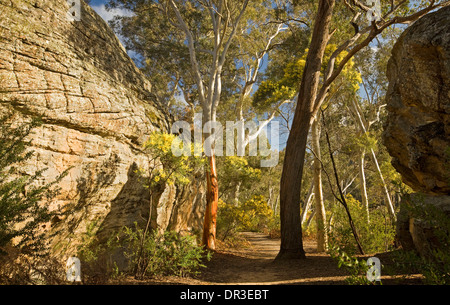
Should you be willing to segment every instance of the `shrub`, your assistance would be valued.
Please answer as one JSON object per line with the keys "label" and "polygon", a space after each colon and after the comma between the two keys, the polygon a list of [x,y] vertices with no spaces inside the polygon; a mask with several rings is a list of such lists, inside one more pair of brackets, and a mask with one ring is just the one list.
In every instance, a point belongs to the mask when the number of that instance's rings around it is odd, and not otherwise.
{"label": "shrub", "polygon": [[255,195],[249,200],[243,203],[240,207],[242,211],[241,225],[241,230],[248,231],[260,231],[267,228],[269,221],[273,214],[272,209],[268,205],[264,197],[259,195]]}
{"label": "shrub", "polygon": [[87,225],[86,232],[81,237],[81,242],[77,249],[77,256],[81,262],[81,277],[84,284],[99,284],[107,282],[110,278],[117,278],[120,274],[116,263],[112,258],[119,245],[114,241],[115,234],[111,235],[106,243],[102,243],[98,240],[97,233],[99,226],[97,221],[93,221]]}
{"label": "shrub", "polygon": [[334,239],[331,238],[328,251],[331,257],[337,262],[338,268],[343,268],[347,270],[350,275],[346,279],[347,284],[352,285],[366,285],[381,284],[381,281],[376,281],[370,282],[367,277],[367,273],[369,269],[369,267],[366,260],[357,258],[348,254],[341,248],[336,244]]}
{"label": "shrub", "polygon": [[57,285],[66,283],[66,274],[64,271],[64,265],[57,259],[49,255],[34,256],[26,255],[17,248],[15,247],[6,247],[5,254],[0,256],[0,285],[36,285],[40,284],[51,285]]}
{"label": "shrub", "polygon": [[135,228],[124,227],[117,235],[117,241],[121,244],[124,249],[124,254],[129,263],[129,268],[134,274],[136,278],[143,278],[144,276],[167,275],[185,276],[198,274],[201,267],[206,267],[203,263],[204,258],[210,260],[210,253],[197,244],[195,237],[188,235],[184,236],[174,231],[167,231],[160,233],[153,231],[147,234],[135,224]]}
{"label": "shrub", "polygon": [[31,142],[30,138],[33,129],[41,125],[40,120],[36,118],[22,122],[17,122],[14,112],[7,108],[1,108],[5,113],[0,118],[0,283],[19,284],[52,283],[60,282],[60,278],[56,275],[55,271],[59,266],[55,259],[49,256],[47,238],[51,237],[42,229],[51,219],[54,215],[42,201],[53,197],[57,191],[55,185],[63,178],[67,171],[62,174],[53,182],[43,185],[38,183],[45,169],[40,170],[33,173],[24,173],[23,166],[32,156],[33,152],[28,149]]}
{"label": "shrub", "polygon": [[60,180],[62,176],[52,183],[41,186],[37,185],[37,181],[45,170],[41,170],[30,175],[24,174],[21,170],[25,161],[29,160],[33,155],[33,151],[26,151],[32,141],[26,140],[30,136],[32,129],[41,124],[39,120],[35,119],[30,122],[20,123],[15,126],[12,123],[14,116],[13,111],[0,118],[0,255],[3,248],[11,243],[14,238],[15,242],[14,247],[19,248],[24,252],[35,254],[44,250],[44,242],[38,228],[50,220],[53,214],[48,210],[47,206],[39,204],[42,199],[54,196],[56,190],[52,190],[52,186]]}
{"label": "shrub", "polygon": [[217,227],[218,237],[223,240],[234,237],[237,232],[242,231],[259,231],[268,230],[270,226],[276,227],[276,223],[273,216],[273,211],[268,205],[263,196],[255,195],[251,199],[237,205],[233,205],[222,202],[224,201],[219,201],[217,223]]}
{"label": "shrub", "polygon": [[270,217],[268,224],[267,232],[270,238],[280,238],[281,236],[281,222],[279,214],[272,214],[272,217]]}
{"label": "shrub", "polygon": [[432,247],[430,247],[428,253],[421,256],[417,253],[413,251],[401,251],[397,252],[394,260],[396,267],[400,270],[410,273],[420,273],[424,275],[426,284],[450,285],[450,219],[444,211],[430,204],[423,204],[422,200],[419,195],[416,200],[411,200],[405,207],[413,217],[422,221],[425,227],[428,227],[434,238]]}
{"label": "shrub", "polygon": [[176,135],[158,132],[152,132],[148,140],[144,145],[144,149],[150,154],[152,158],[151,162],[150,182],[148,186],[152,189],[154,189],[161,185],[168,184],[175,184],[180,185],[187,184],[190,182],[196,171],[202,168],[206,161],[200,156],[194,155],[195,149],[195,145],[193,144],[187,149],[190,149],[191,155],[187,156],[186,155],[176,156],[172,153],[172,145],[176,146]]}
{"label": "shrub", "polygon": [[239,207],[235,205],[228,204],[219,199],[218,206],[217,227],[216,225],[217,235],[219,239],[224,241],[231,237],[235,235],[239,227],[239,223],[241,215],[241,211]]}
{"label": "shrub", "polygon": [[[346,200],[354,222],[363,248],[366,253],[386,252],[394,245],[395,233],[395,228],[383,207],[376,208],[370,211],[370,222],[367,224],[364,208],[361,203],[348,193]],[[341,205],[333,206],[333,220],[330,229],[330,237],[334,239],[337,244],[348,253],[356,253],[357,250],[353,234],[349,225],[347,216],[345,211]]]}

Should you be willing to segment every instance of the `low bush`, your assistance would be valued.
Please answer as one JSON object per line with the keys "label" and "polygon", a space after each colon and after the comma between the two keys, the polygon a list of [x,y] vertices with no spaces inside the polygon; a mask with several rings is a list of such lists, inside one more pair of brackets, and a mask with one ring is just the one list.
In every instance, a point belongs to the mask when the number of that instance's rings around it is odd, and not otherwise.
{"label": "low bush", "polygon": [[401,250],[396,252],[394,260],[396,268],[401,271],[409,274],[420,273],[424,276],[424,282],[427,284],[446,285],[450,285],[450,219],[443,210],[435,206],[423,203],[419,195],[416,200],[409,201],[405,200],[404,202],[409,202],[404,206],[413,217],[420,220],[433,236],[433,246],[430,246],[427,254],[420,255],[414,251],[407,251]]}
{"label": "low bush", "polygon": [[[392,249],[394,245],[395,233],[395,228],[383,206],[370,211],[370,222],[367,222],[366,216],[364,208],[360,202],[348,194],[346,200],[361,243],[363,248],[366,253],[386,252]],[[357,252],[355,240],[348,222],[348,217],[343,207],[337,204],[332,211],[332,219],[330,227],[330,238],[334,239],[337,244],[348,253],[352,254]]]}
{"label": "low bush", "polygon": [[263,196],[255,195],[251,199],[237,205],[228,204],[222,201],[219,201],[217,224],[217,234],[218,238],[224,241],[235,237],[237,232],[248,231],[257,231],[255,232],[267,231],[270,229],[274,229],[274,231],[277,224],[274,218],[272,209],[268,205]]}
{"label": "low bush", "polygon": [[124,248],[124,255],[128,260],[129,268],[137,278],[141,278],[145,276],[166,275],[186,276],[191,275],[195,275],[199,273],[200,268],[205,267],[203,263],[204,259],[210,260],[211,254],[198,245],[195,237],[190,235],[182,235],[173,231],[166,231],[162,233],[155,231],[145,234],[143,230],[137,226],[133,229],[125,226],[117,236],[117,240]]}

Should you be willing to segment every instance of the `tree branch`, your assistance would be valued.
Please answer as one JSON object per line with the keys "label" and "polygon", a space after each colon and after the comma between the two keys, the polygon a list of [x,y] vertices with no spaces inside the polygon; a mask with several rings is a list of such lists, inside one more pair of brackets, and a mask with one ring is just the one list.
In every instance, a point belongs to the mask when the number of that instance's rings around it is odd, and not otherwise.
{"label": "tree branch", "polygon": [[351,229],[353,234],[359,251],[361,255],[365,254],[363,249],[355,226],[349,209],[344,195],[341,187],[338,175],[334,158],[331,148],[331,146],[328,132],[327,127],[325,120],[324,112],[322,110],[322,117],[327,145],[328,145],[329,153],[333,168],[334,174],[340,197],[340,201],[338,198],[338,200],[343,206],[346,211]]}
{"label": "tree branch", "polygon": [[188,41],[188,46],[190,55],[190,59],[192,66],[193,73],[195,77],[198,86],[200,102],[204,105],[206,104],[205,93],[205,89],[203,83],[202,77],[197,59],[196,54],[194,43],[194,39],[192,33],[183,18],[177,6],[174,1],[175,0],[170,0],[170,4],[176,15],[178,21],[179,27],[185,34]]}
{"label": "tree branch", "polygon": [[[340,45],[332,55],[327,66],[325,80],[315,99],[313,111],[313,116],[316,114],[320,106],[324,100],[332,83],[341,72],[349,60],[359,51],[366,46],[379,34],[385,29],[390,26],[397,23],[408,23],[416,20],[432,10],[441,7],[450,5],[450,1],[446,1],[435,5],[435,1],[431,1],[429,6],[411,15],[403,17],[399,16],[394,17],[388,21],[373,22],[371,26],[364,29]],[[362,41],[351,49],[339,64],[335,71],[334,68],[335,60],[341,52],[351,46],[365,33],[371,29],[367,37]],[[393,12],[389,12],[384,17],[389,15]],[[398,4],[395,8],[396,10],[399,6]]]}

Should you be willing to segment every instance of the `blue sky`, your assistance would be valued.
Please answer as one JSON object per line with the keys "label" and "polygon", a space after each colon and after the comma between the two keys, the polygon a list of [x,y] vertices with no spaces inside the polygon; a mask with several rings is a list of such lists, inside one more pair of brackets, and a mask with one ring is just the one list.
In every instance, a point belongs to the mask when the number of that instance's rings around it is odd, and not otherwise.
{"label": "blue sky", "polygon": [[[105,5],[108,1],[109,0],[91,0],[90,2],[90,6],[107,22],[112,19],[115,15],[131,15],[131,12],[127,10],[115,9],[108,11],[106,10]],[[133,59],[138,56],[135,52],[131,51],[127,51],[128,55]],[[118,34],[118,39],[122,41],[122,36],[121,38]],[[122,44],[124,45],[123,41]]]}
{"label": "blue sky", "polygon": [[[108,21],[112,19],[115,15],[129,15],[131,11],[116,9],[109,11],[106,10],[105,5],[108,1],[109,0],[91,0],[90,2],[90,6],[106,21]],[[280,142],[279,144],[282,149],[284,147],[287,139],[287,134],[283,134],[279,140]],[[128,55],[132,58],[136,56],[136,54],[132,51],[128,51]],[[267,64],[267,55],[265,59],[263,62],[263,70]],[[267,131],[270,135],[270,131],[271,125],[269,125]],[[282,128],[280,125],[280,132]],[[121,39],[120,35],[118,38]],[[279,119],[274,119],[277,120]]]}
{"label": "blue sky", "polygon": [[90,2],[90,6],[106,21],[108,21],[114,17],[112,16],[119,15],[125,15],[129,14],[129,12],[125,10],[123,10],[115,9],[111,11],[107,11],[105,8],[105,4],[109,1],[105,0],[91,0]]}

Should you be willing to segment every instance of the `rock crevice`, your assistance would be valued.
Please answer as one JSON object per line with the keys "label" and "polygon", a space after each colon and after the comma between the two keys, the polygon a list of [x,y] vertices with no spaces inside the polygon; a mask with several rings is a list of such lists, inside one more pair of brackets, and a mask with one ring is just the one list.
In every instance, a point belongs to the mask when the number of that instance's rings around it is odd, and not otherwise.
{"label": "rock crevice", "polygon": [[[48,204],[51,208],[70,212],[62,219],[55,219],[52,225],[63,230],[53,243],[70,255],[91,222],[102,226],[101,235],[105,236],[111,231],[125,225],[132,226],[134,221],[144,222],[149,203],[149,191],[135,172],[138,168],[148,172],[150,157],[142,150],[142,145],[153,131],[168,131],[170,124],[170,116],[165,106],[159,103],[152,93],[152,85],[135,65],[116,36],[106,23],[82,0],[81,21],[71,21],[67,18],[68,6],[67,1],[51,0],[0,0],[0,108],[7,106],[16,110],[19,119],[27,120],[30,116],[42,116],[43,125],[34,130],[31,149],[36,153],[23,169],[24,173],[31,173],[46,167],[41,183],[51,182],[69,167],[69,173],[60,183],[61,193]],[[184,230],[200,227],[203,187],[194,183],[180,190],[175,186],[167,186],[166,192],[173,194],[153,203],[157,211],[164,207],[164,212],[157,216],[154,225],[162,229]]]}
{"label": "rock crevice", "polygon": [[416,193],[404,197],[398,218],[397,234],[403,247],[410,250],[414,249],[425,255],[429,254],[431,248],[439,246],[433,233],[433,228],[422,219],[424,215],[411,212],[411,206],[420,206],[424,211],[428,208],[438,208],[444,217],[450,217],[450,21],[450,7],[446,7],[420,18],[404,32],[394,46],[387,70],[389,85],[386,98],[388,115],[382,140],[392,158],[392,164],[402,176],[404,182],[410,186]]}

